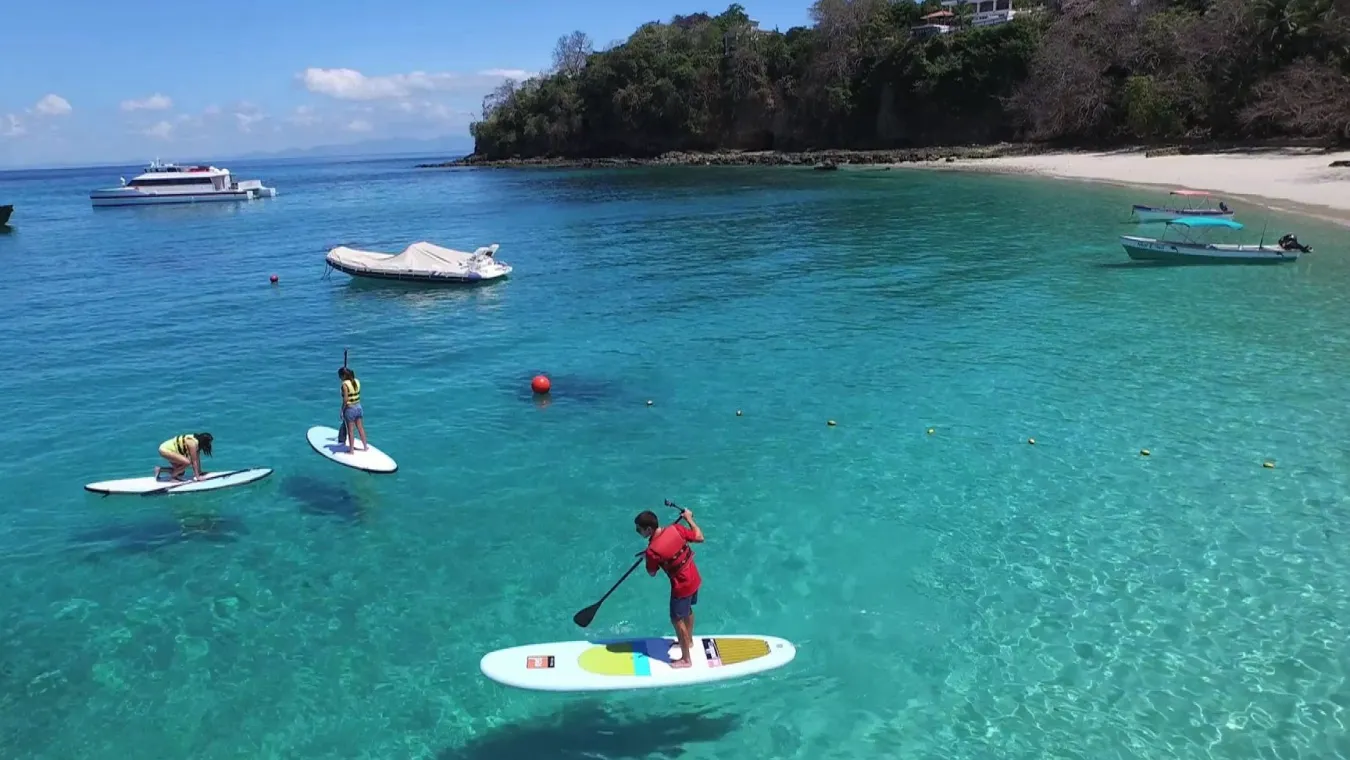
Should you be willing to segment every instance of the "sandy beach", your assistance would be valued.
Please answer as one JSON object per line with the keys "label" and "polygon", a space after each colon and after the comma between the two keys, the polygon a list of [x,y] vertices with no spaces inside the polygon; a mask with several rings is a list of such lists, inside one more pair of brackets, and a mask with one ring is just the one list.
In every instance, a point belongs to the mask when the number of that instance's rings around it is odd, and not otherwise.
{"label": "sandy beach", "polygon": [[[953,170],[1027,174],[1140,187],[1155,191],[1186,188],[1209,191],[1228,201],[1247,201],[1277,210],[1303,214],[1350,226],[1350,167],[1330,167],[1331,162],[1350,160],[1350,151],[1333,153],[1296,149],[1194,155],[1171,155],[1147,157],[1143,151],[1079,152],[979,159],[964,159],[934,164],[904,164],[900,166]],[[1140,203],[1162,200],[1154,196],[1141,196]]]}

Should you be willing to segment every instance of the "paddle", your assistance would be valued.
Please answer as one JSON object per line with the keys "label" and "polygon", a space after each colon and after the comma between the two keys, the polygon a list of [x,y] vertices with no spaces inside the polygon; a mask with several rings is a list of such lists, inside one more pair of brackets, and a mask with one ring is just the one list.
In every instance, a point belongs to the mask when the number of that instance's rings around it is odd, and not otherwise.
{"label": "paddle", "polygon": [[[338,429],[337,441],[340,446],[345,443],[347,436],[347,426],[345,416],[340,413],[340,423]],[[344,348],[344,356],[343,369],[347,368],[348,364],[348,350]]]}
{"label": "paddle", "polygon": [[[644,561],[642,557],[643,552],[638,552],[639,558],[617,582],[595,603],[581,610],[574,615],[573,620],[580,627],[586,628],[593,621],[601,606],[604,602]],[[669,500],[664,500],[664,504],[669,507],[680,510],[679,506]]]}
{"label": "paddle", "polygon": [[[140,494],[143,496],[147,496],[163,494],[181,486],[185,486],[198,481],[188,479],[186,480],[174,480],[165,486],[145,491]],[[232,471],[224,471],[212,472],[205,475],[201,476],[201,480],[207,480],[234,475],[245,471],[243,470],[236,470]]]}

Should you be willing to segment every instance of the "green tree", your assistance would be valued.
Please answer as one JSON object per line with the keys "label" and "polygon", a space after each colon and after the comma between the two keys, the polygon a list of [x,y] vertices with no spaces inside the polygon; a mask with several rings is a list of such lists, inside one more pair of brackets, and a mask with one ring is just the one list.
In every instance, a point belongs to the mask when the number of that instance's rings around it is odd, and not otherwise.
{"label": "green tree", "polygon": [[485,99],[482,116],[470,127],[480,158],[650,156],[671,150],[880,148],[1020,139],[1104,144],[1176,139],[1290,137],[1350,141],[1350,7],[1342,0],[1058,0],[1021,8],[1014,21],[919,40],[910,33],[923,14],[942,8],[935,0],[817,0],[809,9],[812,25],[782,31],[757,29],[739,3],[714,16],[700,12],[642,25],[625,40],[598,51],[583,32],[559,38],[551,72],[521,84],[505,84]]}

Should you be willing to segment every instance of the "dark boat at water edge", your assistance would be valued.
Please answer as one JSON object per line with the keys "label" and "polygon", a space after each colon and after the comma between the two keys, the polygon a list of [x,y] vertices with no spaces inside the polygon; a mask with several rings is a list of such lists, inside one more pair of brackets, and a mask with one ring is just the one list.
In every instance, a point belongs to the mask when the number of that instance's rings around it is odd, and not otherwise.
{"label": "dark boat at water edge", "polygon": [[13,205],[0,205],[0,227],[6,226],[13,211]]}

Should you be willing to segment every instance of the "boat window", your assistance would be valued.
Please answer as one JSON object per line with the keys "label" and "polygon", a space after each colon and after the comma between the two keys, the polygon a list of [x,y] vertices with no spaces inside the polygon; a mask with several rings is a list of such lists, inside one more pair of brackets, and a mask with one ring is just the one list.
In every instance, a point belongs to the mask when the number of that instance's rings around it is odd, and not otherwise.
{"label": "boat window", "polygon": [[170,178],[160,178],[134,179],[129,182],[127,186],[138,187],[186,186],[199,185],[204,185],[208,186],[213,184],[211,177],[174,177]]}

